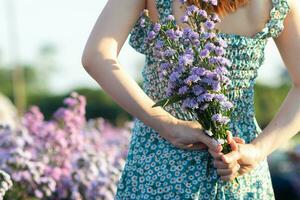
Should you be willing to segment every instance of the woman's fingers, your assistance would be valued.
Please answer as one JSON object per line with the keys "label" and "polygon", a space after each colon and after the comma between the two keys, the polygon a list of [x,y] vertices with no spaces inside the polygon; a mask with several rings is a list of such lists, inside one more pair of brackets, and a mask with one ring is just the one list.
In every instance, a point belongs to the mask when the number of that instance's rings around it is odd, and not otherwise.
{"label": "woman's fingers", "polygon": [[237,166],[236,164],[233,168],[227,169],[217,169],[217,172],[219,176],[223,177],[228,180],[229,180],[233,177],[236,177],[238,175],[240,167],[238,163]]}
{"label": "woman's fingers", "polygon": [[241,138],[237,137],[233,137],[233,140],[237,143],[245,144],[245,140]]}
{"label": "woman's fingers", "polygon": [[204,144],[200,142],[201,143],[195,143],[187,145],[186,144],[186,149],[195,150],[202,150],[207,148],[208,147]]}
{"label": "woman's fingers", "polygon": [[221,160],[221,156],[224,154],[221,152],[217,152],[210,149],[208,149],[209,152],[215,160]]}
{"label": "woman's fingers", "polygon": [[205,144],[208,148],[214,151],[218,151],[216,152],[220,151],[220,150],[222,147],[215,139],[211,138],[203,133],[204,134],[200,134],[199,140]]}
{"label": "woman's fingers", "polygon": [[230,143],[231,150],[234,151],[238,150],[238,147],[235,141],[235,139],[234,141],[232,135],[230,131],[227,131],[227,141],[229,145]]}
{"label": "woman's fingers", "polygon": [[234,165],[232,168],[226,169],[217,169],[217,171],[218,175],[223,176],[225,176],[234,175],[240,168],[239,164]]}
{"label": "woman's fingers", "polygon": [[221,160],[226,163],[230,163],[238,160],[238,158],[239,160],[241,156],[239,152],[237,151],[232,151],[229,153],[221,156]]}
{"label": "woman's fingers", "polygon": [[214,160],[213,164],[215,168],[220,169],[229,169],[234,167],[237,163],[238,162],[226,163],[225,163],[221,160]]}

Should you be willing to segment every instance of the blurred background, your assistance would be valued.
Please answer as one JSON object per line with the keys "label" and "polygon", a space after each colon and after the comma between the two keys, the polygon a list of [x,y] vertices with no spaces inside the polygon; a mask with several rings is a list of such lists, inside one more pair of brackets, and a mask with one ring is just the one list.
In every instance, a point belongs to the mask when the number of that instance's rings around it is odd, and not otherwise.
{"label": "blurred background", "polygon": [[[7,139],[6,143],[0,142],[1,154],[8,156],[0,161],[2,170],[10,174],[14,185],[7,193],[6,199],[51,199],[51,195],[61,199],[92,199],[88,197],[92,193],[90,188],[98,184],[98,188],[106,188],[98,191],[99,199],[110,199],[115,191],[114,183],[116,183],[125,158],[128,145],[131,123],[133,118],[115,103],[105,94],[91,77],[86,73],[81,65],[81,55],[88,36],[97,18],[105,4],[106,0],[73,1],[69,0],[0,0],[0,122],[8,124],[12,127],[16,127],[16,113],[23,117],[20,121],[27,129],[29,136],[25,136],[12,128],[2,127],[1,135]],[[40,175],[40,180],[34,180],[31,173],[25,173],[29,170],[24,165],[24,156],[27,152],[32,156],[26,157],[30,167],[33,161],[40,162],[40,158],[32,146],[28,151],[27,145],[11,144],[15,137],[24,140],[29,137],[35,141],[38,133],[37,127],[46,129],[53,134],[50,136],[54,138],[58,128],[66,133],[70,133],[70,126],[66,131],[65,127],[70,121],[71,115],[78,111],[74,109],[75,101],[78,105],[85,108],[80,120],[84,121],[85,135],[101,134],[102,138],[98,145],[106,142],[110,150],[113,145],[115,149],[114,156],[115,160],[107,162],[107,156],[112,154],[111,150],[105,154],[106,158],[95,162],[95,167],[103,166],[103,162],[112,163],[119,173],[108,170],[93,172],[94,180],[87,180],[83,187],[79,182],[80,178],[75,180],[66,170],[78,170],[78,162],[84,160],[82,151],[74,150],[78,155],[77,160],[72,160],[68,165],[61,167],[61,163],[49,169],[49,161],[42,161],[44,171]],[[255,89],[255,110],[257,119],[261,128],[265,127],[276,113],[290,88],[291,83],[287,72],[274,43],[270,40],[266,49],[266,59],[264,64],[260,69]],[[269,156],[269,161],[273,184],[277,199],[300,199],[300,134]],[[119,60],[128,73],[141,85],[141,71],[144,64],[144,56],[134,51],[126,42],[119,56]],[[81,170],[83,174],[90,173],[91,164],[91,158],[84,157],[88,169]],[[42,177],[52,177],[59,171],[56,179],[43,182]],[[12,155],[12,149],[21,149],[24,154]],[[75,126],[74,130],[79,138],[82,133],[76,133],[83,128]],[[22,182],[31,183],[29,188],[20,187]],[[42,184],[48,185],[48,190],[39,189]],[[94,154],[100,150],[91,144]],[[105,180],[98,180],[103,173],[107,176]],[[40,123],[33,128],[30,124],[38,121]],[[14,161],[8,161],[12,156],[16,156]],[[49,123],[57,128],[49,129]],[[65,181],[68,180],[68,184],[57,183]],[[8,142],[11,146],[9,152],[7,146]],[[9,131],[13,136],[7,137]],[[119,138],[121,132],[125,135]],[[13,168],[9,163],[14,162]],[[65,126],[61,126],[61,119]],[[47,156],[54,155],[47,152]],[[74,90],[77,94],[71,95]],[[67,111],[72,114],[67,116]],[[61,143],[58,148],[63,148]],[[114,179],[110,180],[113,173]],[[121,150],[119,144],[123,144]],[[76,175],[82,178],[84,175]],[[81,97],[85,98],[84,102]],[[37,106],[32,109],[33,105]]]}

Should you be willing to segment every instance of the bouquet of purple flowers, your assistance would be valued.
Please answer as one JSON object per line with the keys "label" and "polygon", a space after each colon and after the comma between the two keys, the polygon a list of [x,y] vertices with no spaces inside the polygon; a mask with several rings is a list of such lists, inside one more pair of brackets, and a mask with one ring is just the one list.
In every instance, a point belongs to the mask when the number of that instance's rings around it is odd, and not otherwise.
{"label": "bouquet of purple flowers", "polygon": [[[193,5],[186,5],[186,0],[179,0],[186,9],[185,13],[181,18],[181,22],[188,27],[179,27],[176,23],[175,19],[173,15],[169,15],[165,21],[160,23],[153,23],[149,17],[146,9],[143,13],[146,17],[141,22],[141,26],[145,26],[147,22],[151,27],[147,34],[146,42],[153,51],[155,58],[159,64],[159,75],[160,79],[168,81],[166,90],[167,98],[159,100],[153,107],[160,106],[164,107],[176,103],[180,103],[180,107],[184,110],[192,114],[204,129],[206,134],[214,139],[223,146],[222,152],[227,153],[231,151],[230,145],[227,142],[227,132],[229,129],[230,114],[234,106],[229,100],[227,96],[227,89],[231,82],[228,77],[229,73],[226,68],[232,64],[224,55],[227,45],[223,39],[217,37],[219,30],[215,28],[215,24],[221,20],[215,12],[210,13]],[[217,1],[211,0],[206,0],[204,6],[208,7],[217,5]]]}

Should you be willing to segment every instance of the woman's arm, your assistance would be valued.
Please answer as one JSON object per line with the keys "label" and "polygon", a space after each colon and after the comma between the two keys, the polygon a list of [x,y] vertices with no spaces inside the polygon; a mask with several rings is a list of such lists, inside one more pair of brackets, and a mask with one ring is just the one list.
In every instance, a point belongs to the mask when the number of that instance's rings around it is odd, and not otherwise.
{"label": "woman's arm", "polygon": [[300,131],[300,1],[290,1],[291,10],[285,20],[284,24],[285,28],[279,37],[274,40],[278,48],[284,62],[287,68],[293,83],[293,85],[286,98],[281,106],[279,111],[273,119],[258,137],[254,139],[251,143],[258,147],[262,152],[261,157],[258,159],[263,159],[284,143],[286,142]]}
{"label": "woman's arm", "polygon": [[150,99],[133,79],[128,74],[120,64],[117,58],[120,51],[130,31],[136,22],[145,5],[143,0],[109,0],[99,17],[88,39],[82,58],[82,63],[85,69],[112,98],[117,103],[128,112],[134,116],[142,120],[146,124],[158,131],[163,130],[165,124],[171,123],[174,117],[160,107],[151,108],[155,102]]}
{"label": "woman's arm", "polygon": [[[145,6],[144,0],[109,0],[99,17],[91,33],[86,45],[82,58],[82,63],[87,72],[95,79],[105,92],[109,94],[115,102],[132,115],[138,118],[156,131],[175,146],[179,148],[194,150],[201,149],[208,147],[214,149],[219,148],[210,137],[203,133],[202,128],[198,122],[194,121],[187,121],[178,119],[166,111],[161,107],[151,107],[156,103],[150,99],[133,79],[124,70],[118,61],[117,57],[129,33],[138,19],[139,15]],[[193,143],[193,146],[188,145]]]}

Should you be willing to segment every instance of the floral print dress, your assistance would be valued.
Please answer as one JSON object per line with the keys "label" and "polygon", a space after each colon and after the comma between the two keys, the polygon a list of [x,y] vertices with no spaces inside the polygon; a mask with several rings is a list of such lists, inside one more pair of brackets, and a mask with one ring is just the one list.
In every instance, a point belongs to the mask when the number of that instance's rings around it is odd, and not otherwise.
{"label": "floral print dress", "polygon": [[[118,183],[115,199],[119,200],[138,199],[178,199],[182,200],[199,199],[217,199],[228,200],[233,199],[248,200],[253,199],[258,200],[274,200],[274,194],[267,160],[262,161],[253,171],[237,178],[239,183],[222,181],[218,176],[213,164],[209,162],[212,158],[207,150],[188,150],[177,148],[161,136],[153,129],[135,117],[127,159],[121,176]],[[230,128],[234,136],[242,137],[248,144],[262,132],[256,121],[254,109],[254,85],[258,70],[264,61],[264,52],[266,44],[269,38],[275,38],[279,36],[284,27],[283,22],[290,8],[286,0],[272,0],[272,7],[269,20],[261,31],[251,37],[225,33],[218,33],[228,44],[226,55],[233,63],[229,70],[232,82],[228,95],[230,99],[236,106],[231,115]],[[150,27],[141,28],[138,24],[148,16],[142,14],[133,28],[129,40],[131,46],[146,56],[146,61],[142,71],[143,81],[143,89],[147,95],[155,101],[164,98],[167,85],[165,81],[160,81],[158,73],[158,66],[150,49],[144,41]],[[172,0],[155,0],[160,15],[160,19],[163,20],[172,13]],[[166,107],[166,110],[179,119],[193,120],[192,116],[180,109],[180,105],[174,104]]]}

